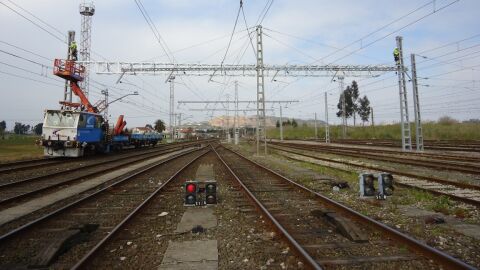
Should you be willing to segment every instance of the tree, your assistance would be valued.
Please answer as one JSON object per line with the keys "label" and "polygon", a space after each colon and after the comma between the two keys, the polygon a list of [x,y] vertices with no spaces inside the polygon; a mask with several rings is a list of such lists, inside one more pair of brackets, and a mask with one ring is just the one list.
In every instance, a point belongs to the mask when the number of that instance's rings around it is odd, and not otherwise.
{"label": "tree", "polygon": [[368,122],[368,121],[371,111],[371,109],[369,100],[365,94],[364,97],[358,99],[359,103],[358,109],[358,113],[362,121],[362,125],[364,122]]}
{"label": "tree", "polygon": [[439,118],[437,122],[439,123],[437,124],[446,125],[452,125],[458,123],[458,120],[455,119],[449,116],[443,116]]}
{"label": "tree", "polygon": [[162,131],[166,130],[165,124],[163,120],[158,119],[157,121],[156,119],[154,126],[156,131],[160,132],[164,132]]}
{"label": "tree", "polygon": [[351,96],[352,102],[351,100],[353,112],[354,127],[356,124],[356,113],[358,113],[359,107],[359,91],[357,82],[354,80],[351,85]]}
{"label": "tree", "polygon": [[352,91],[350,86],[347,86],[347,87],[340,96],[339,101],[336,107],[340,110],[336,113],[338,117],[342,117],[343,113],[343,107],[342,105],[344,95],[345,97],[345,112],[346,110],[345,116],[347,119],[351,117],[352,116],[354,111],[353,104],[352,95]]}
{"label": "tree", "polygon": [[40,123],[36,125],[33,128],[33,130],[34,134],[39,135],[43,134],[42,133],[43,123]]}
{"label": "tree", "polygon": [[279,128],[280,127],[280,123],[278,119],[276,122],[276,128]]}
{"label": "tree", "polygon": [[292,124],[290,120],[291,119],[287,119],[286,125],[289,126]]}
{"label": "tree", "polygon": [[336,107],[340,110],[337,113],[337,117],[342,117],[343,111],[343,107],[342,105],[344,95],[345,97],[345,112],[346,110],[345,116],[347,119],[353,116],[354,124],[355,126],[356,122],[356,114],[358,113],[359,107],[359,90],[358,85],[356,81],[352,81],[352,84],[346,88],[340,96],[339,102]]}
{"label": "tree", "polygon": [[23,125],[23,124],[19,122],[15,122],[14,127],[14,133],[17,134],[24,134],[24,129],[25,125]]}
{"label": "tree", "polygon": [[2,135],[2,139],[4,139],[4,135],[6,128],[6,123],[5,121],[1,121],[0,124],[0,134]]}
{"label": "tree", "polygon": [[295,128],[299,125],[298,124],[295,119],[294,120],[293,118],[291,123],[294,128]]}

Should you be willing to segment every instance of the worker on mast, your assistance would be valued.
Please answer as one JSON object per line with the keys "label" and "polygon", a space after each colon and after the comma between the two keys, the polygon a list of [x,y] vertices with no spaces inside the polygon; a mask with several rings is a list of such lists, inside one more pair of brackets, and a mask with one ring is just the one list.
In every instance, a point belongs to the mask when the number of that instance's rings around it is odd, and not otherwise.
{"label": "worker on mast", "polygon": [[393,52],[394,58],[395,61],[398,66],[400,63],[400,53],[398,48],[395,48]]}
{"label": "worker on mast", "polygon": [[77,61],[77,45],[75,41],[72,41],[69,48],[70,48],[70,55],[72,60]]}

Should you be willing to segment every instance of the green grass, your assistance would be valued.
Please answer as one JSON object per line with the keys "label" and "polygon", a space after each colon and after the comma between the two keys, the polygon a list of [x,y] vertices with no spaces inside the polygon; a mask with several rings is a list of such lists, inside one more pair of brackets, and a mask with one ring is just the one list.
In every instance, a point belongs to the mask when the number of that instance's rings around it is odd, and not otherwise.
{"label": "green grass", "polygon": [[[443,124],[431,122],[427,122],[422,125],[424,133],[423,135],[425,140],[480,140],[480,124],[468,123],[449,123]],[[373,127],[369,126],[355,126],[357,127],[349,126],[347,130],[347,137],[351,139],[386,139],[401,140],[400,124],[392,124],[390,125],[382,125]],[[314,138],[315,136],[314,128],[312,127],[299,126],[295,128],[289,126],[284,128],[284,139],[299,139]],[[341,138],[341,126],[330,126],[330,139],[337,139]],[[279,128],[268,128],[267,138],[280,139],[280,133]],[[325,134],[324,126],[318,126],[318,138],[324,138]],[[415,136],[415,126],[412,122],[411,127],[412,135]]]}
{"label": "green grass", "polygon": [[40,147],[35,145],[35,141],[39,138],[38,136],[7,134],[3,140],[0,136],[0,162],[3,162],[16,160],[38,158],[43,155],[43,149]]}

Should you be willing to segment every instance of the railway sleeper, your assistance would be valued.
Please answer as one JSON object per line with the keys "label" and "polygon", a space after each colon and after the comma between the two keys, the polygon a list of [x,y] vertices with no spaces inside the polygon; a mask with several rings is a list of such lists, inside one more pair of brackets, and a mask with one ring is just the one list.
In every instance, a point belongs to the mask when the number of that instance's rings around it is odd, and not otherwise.
{"label": "railway sleeper", "polygon": [[98,228],[98,224],[85,224],[78,227],[74,227],[60,231],[56,233],[56,237],[50,240],[38,254],[38,255],[33,258],[32,261],[28,267],[31,268],[41,268],[48,267],[61,255],[69,250],[74,246],[83,242],[87,240],[90,234]]}
{"label": "railway sleeper", "polygon": [[327,209],[319,209],[311,211],[312,215],[318,218],[322,218],[326,220],[330,224],[334,226],[340,233],[348,239],[354,242],[359,243],[365,243],[369,240],[367,235],[353,222],[349,219],[339,215],[334,211]]}

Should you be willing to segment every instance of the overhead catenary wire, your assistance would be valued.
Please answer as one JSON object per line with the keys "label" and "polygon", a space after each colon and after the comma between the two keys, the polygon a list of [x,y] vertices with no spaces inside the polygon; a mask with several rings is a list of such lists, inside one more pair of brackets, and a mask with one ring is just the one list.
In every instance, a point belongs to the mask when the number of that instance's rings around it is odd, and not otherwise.
{"label": "overhead catenary wire", "polygon": [[66,44],[67,43],[66,38],[66,36],[62,37],[60,37],[56,34],[55,34],[48,30],[44,27],[30,19],[25,16],[16,10],[9,6],[3,2],[0,2],[0,4],[6,7],[23,18],[28,21],[48,34],[61,42]]}

